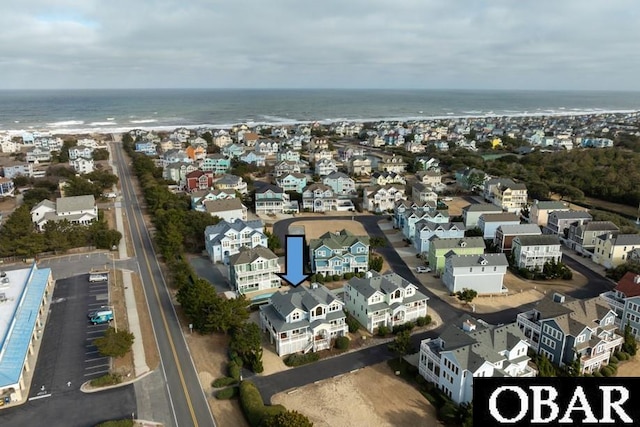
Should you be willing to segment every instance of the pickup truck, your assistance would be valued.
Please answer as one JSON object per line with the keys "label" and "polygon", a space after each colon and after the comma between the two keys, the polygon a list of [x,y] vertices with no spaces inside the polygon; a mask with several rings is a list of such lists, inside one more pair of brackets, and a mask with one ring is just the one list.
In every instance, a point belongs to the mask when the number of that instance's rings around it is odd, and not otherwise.
{"label": "pickup truck", "polygon": [[93,317],[90,318],[90,322],[94,325],[98,324],[102,324],[110,322],[113,320],[113,312],[110,310],[106,310],[104,311],[100,311],[95,313]]}

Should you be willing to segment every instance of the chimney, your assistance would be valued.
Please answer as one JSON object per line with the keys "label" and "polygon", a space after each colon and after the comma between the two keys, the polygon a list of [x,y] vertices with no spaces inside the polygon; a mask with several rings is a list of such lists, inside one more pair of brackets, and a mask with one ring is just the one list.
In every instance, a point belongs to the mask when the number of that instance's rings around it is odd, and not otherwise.
{"label": "chimney", "polygon": [[636,274],[634,277],[633,282],[634,280],[634,284],[640,284],[640,275]]}
{"label": "chimney", "polygon": [[464,321],[462,325],[462,329],[466,332],[474,331],[476,329],[476,325],[470,320],[468,319]]}
{"label": "chimney", "polygon": [[557,293],[554,293],[553,297],[553,301],[557,303],[564,303],[565,301],[565,296],[561,294]]}

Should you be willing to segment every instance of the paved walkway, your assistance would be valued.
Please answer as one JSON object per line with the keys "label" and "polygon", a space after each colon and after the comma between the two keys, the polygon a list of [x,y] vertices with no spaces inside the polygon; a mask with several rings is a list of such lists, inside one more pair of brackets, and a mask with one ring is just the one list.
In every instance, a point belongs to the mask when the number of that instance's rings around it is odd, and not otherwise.
{"label": "paved walkway", "polygon": [[[134,366],[134,376],[138,377],[146,373],[150,370],[146,363],[142,334],[140,327],[135,296],[132,280],[132,271],[121,270],[122,275],[129,330],[135,337],[132,347]],[[129,256],[127,252],[126,239],[127,234],[124,225],[122,211],[121,201],[122,196],[120,194],[114,203],[115,207],[116,228],[123,236],[119,243],[118,250],[118,255],[119,259],[128,259]],[[110,161],[114,174],[118,172],[112,162],[113,156],[110,149]]]}

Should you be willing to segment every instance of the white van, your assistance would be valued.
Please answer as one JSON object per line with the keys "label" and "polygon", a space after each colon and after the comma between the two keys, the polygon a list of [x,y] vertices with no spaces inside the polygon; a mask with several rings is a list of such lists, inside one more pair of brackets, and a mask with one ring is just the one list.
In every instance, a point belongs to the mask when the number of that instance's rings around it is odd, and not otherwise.
{"label": "white van", "polygon": [[108,279],[108,275],[104,274],[91,274],[89,278],[89,282],[98,282],[107,281]]}

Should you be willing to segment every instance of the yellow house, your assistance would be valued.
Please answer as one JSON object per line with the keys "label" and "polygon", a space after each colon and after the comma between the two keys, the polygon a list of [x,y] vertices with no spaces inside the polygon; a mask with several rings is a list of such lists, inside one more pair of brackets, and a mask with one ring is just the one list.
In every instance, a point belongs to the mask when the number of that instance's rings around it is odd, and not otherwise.
{"label": "yellow house", "polygon": [[502,142],[501,138],[497,137],[492,140],[491,139],[491,143],[492,149],[496,149],[497,147],[502,146]]}
{"label": "yellow house", "polygon": [[614,268],[628,261],[628,253],[635,249],[640,248],[640,234],[620,234],[616,236],[611,234],[606,234],[596,238],[594,253],[592,258],[594,262],[608,268]]}

